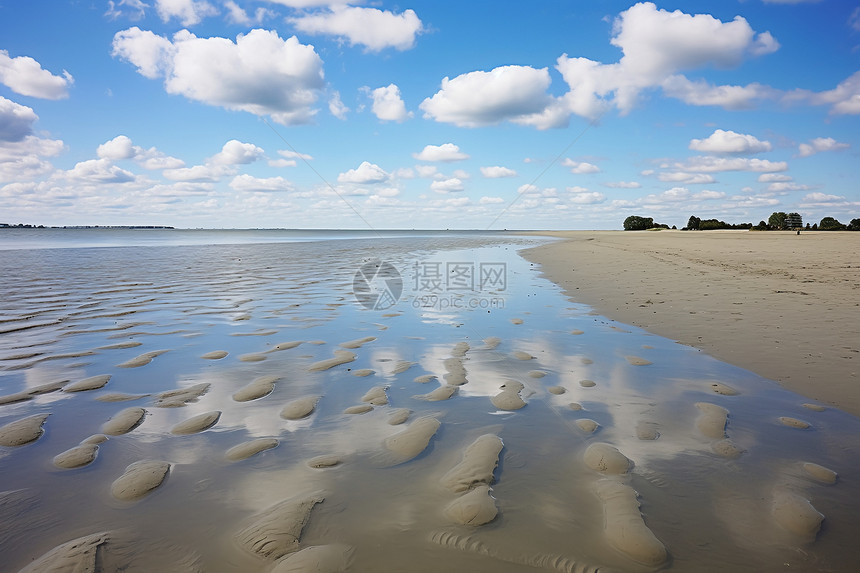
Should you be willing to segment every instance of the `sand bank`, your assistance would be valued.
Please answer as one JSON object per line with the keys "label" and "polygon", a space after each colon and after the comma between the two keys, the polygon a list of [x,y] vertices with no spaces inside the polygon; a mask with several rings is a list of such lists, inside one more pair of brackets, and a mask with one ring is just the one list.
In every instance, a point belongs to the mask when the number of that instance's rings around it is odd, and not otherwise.
{"label": "sand bank", "polygon": [[521,252],[528,260],[540,264],[545,276],[563,288],[572,300],[590,305],[602,315],[703,350],[714,357],[760,374],[799,394],[831,404],[860,417],[860,327],[856,320],[860,305],[860,233],[840,232],[751,232],[744,231],[676,232],[573,231],[544,233],[568,239]]}

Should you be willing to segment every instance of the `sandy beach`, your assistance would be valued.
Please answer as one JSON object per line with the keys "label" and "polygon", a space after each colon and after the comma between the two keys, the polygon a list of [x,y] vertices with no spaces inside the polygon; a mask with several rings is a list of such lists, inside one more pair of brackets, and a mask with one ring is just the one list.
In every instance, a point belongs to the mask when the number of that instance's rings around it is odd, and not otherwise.
{"label": "sandy beach", "polygon": [[591,305],[598,313],[702,350],[719,359],[747,369],[774,380],[790,390],[860,416],[860,259],[860,233],[840,232],[772,232],[726,231],[594,232],[578,231],[545,233],[565,240],[524,251],[524,257],[540,265],[545,276],[562,287],[571,299]]}

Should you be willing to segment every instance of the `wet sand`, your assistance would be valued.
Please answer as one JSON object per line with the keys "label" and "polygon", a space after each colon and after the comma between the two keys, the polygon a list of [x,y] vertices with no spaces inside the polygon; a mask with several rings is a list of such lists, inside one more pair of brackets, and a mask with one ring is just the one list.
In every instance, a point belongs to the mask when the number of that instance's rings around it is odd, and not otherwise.
{"label": "wet sand", "polygon": [[[16,333],[0,340],[0,562],[8,571],[105,570],[219,573],[309,571],[525,573],[541,571],[569,573],[679,571],[713,572],[848,571],[860,557],[854,541],[860,526],[860,419],[781,388],[770,380],[571,302],[516,252],[543,239],[436,239],[432,241],[233,246],[198,248],[77,250],[73,256],[49,251],[14,256],[0,259],[8,284],[0,321]],[[507,264],[507,284],[479,293],[504,302],[488,308],[415,306],[407,293],[392,309],[372,310],[358,304],[353,296],[355,268],[370,256],[381,256],[403,269],[422,257]]]}
{"label": "wet sand", "polygon": [[592,306],[598,313],[702,350],[719,359],[753,371],[803,395],[860,416],[860,260],[860,232],[772,232],[722,231],[597,232],[575,231],[545,233],[566,240],[523,251],[525,258],[539,264],[545,276],[563,288],[571,299]]}

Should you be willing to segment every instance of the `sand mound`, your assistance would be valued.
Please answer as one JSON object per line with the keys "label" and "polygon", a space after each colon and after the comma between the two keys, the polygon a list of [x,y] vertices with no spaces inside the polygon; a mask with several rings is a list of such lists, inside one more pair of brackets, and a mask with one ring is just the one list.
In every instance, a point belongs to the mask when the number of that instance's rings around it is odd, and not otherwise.
{"label": "sand mound", "polygon": [[398,456],[400,462],[408,461],[419,455],[428,445],[431,438],[435,435],[441,424],[436,418],[429,416],[419,418],[402,431],[386,439],[384,443],[386,449]]}
{"label": "sand mound", "polygon": [[636,356],[629,355],[625,356],[626,360],[632,365],[641,366],[647,365],[651,365],[653,363],[646,359]]}
{"label": "sand mound", "polygon": [[428,401],[443,401],[452,397],[458,390],[458,386],[448,385],[443,385],[428,393],[420,395],[413,395],[411,398]]}
{"label": "sand mound", "polygon": [[503,441],[495,434],[486,434],[479,437],[464,450],[461,461],[441,478],[440,483],[445,487],[455,492],[465,491],[474,487],[479,484],[490,485],[493,481],[493,474],[498,464],[500,452],[503,448]]}
{"label": "sand mound", "polygon": [[343,412],[345,414],[355,415],[358,414],[363,414],[371,411],[375,408],[370,404],[360,404],[362,405],[357,405],[346,408]]}
{"label": "sand mound", "polygon": [[655,440],[659,438],[660,434],[657,423],[646,421],[640,421],[636,427],[636,434],[638,439],[643,440]]}
{"label": "sand mound", "polygon": [[271,348],[269,352],[273,352],[285,350],[294,348],[305,342],[303,341],[290,341],[288,342],[280,343]]}
{"label": "sand mound", "polygon": [[826,407],[825,407],[821,405],[809,403],[804,403],[802,406],[808,409],[818,412],[822,412],[826,410]]}
{"label": "sand mound", "polygon": [[501,338],[497,337],[489,337],[482,340],[485,344],[485,349],[491,350],[496,348],[501,342]]}
{"label": "sand mound", "polygon": [[398,425],[404,423],[408,419],[412,412],[412,411],[406,408],[399,408],[394,410],[389,414],[388,421],[388,425]]}
{"label": "sand mound", "polygon": [[357,357],[354,353],[344,350],[334,350],[334,357],[329,359],[324,360],[313,363],[308,369],[308,371],[313,372],[324,371],[340,365],[354,361]]}
{"label": "sand mound", "polygon": [[437,379],[437,375],[428,374],[427,375],[423,375],[419,376],[414,379],[414,382],[422,384],[431,382]]}
{"label": "sand mound", "polygon": [[464,357],[471,347],[467,342],[462,341],[457,343],[456,343],[451,353],[453,357],[457,357],[461,358]]}
{"label": "sand mound", "polygon": [[445,509],[445,514],[453,521],[461,525],[480,526],[494,520],[498,512],[495,504],[495,500],[490,493],[489,486],[482,484],[451,502]]}
{"label": "sand mound", "polygon": [[225,458],[230,461],[238,461],[246,459],[263,451],[275,448],[279,445],[279,440],[272,438],[258,438],[237,445],[228,449],[225,454]]}
{"label": "sand mound", "polygon": [[248,520],[248,524],[236,534],[236,539],[240,545],[249,551],[268,559],[277,559],[298,550],[302,530],[309,519],[312,510],[315,505],[324,501],[324,497],[319,492],[306,496],[299,496],[282,501],[264,510]]}
{"label": "sand mound", "polygon": [[779,418],[779,422],[786,426],[797,429],[807,429],[811,427],[810,423],[791,417],[784,416]]}
{"label": "sand mound", "polygon": [[391,374],[398,374],[402,373],[406,371],[416,364],[415,362],[403,360],[400,360],[395,364]]}
{"label": "sand mound", "polygon": [[720,383],[710,383],[711,390],[716,393],[727,396],[734,396],[739,394],[739,392],[733,388],[727,385]]}
{"label": "sand mound", "polygon": [[354,550],[351,546],[339,544],[312,546],[301,550],[278,561],[270,573],[339,573],[347,571],[351,563]]}
{"label": "sand mound", "polygon": [[182,407],[191,402],[195,402],[210,389],[210,383],[200,383],[187,388],[174,390],[161,393],[157,396],[156,406],[161,407]]}
{"label": "sand mound", "polygon": [[372,369],[358,369],[352,371],[352,375],[359,377],[366,377],[375,374],[375,371]]}
{"label": "sand mound", "polygon": [[279,376],[270,375],[257,378],[240,390],[233,394],[233,399],[238,402],[245,402],[261,398],[269,394],[274,390],[275,382],[279,380]]}
{"label": "sand mound", "polygon": [[83,443],[59,454],[53,458],[53,464],[57,467],[63,469],[72,469],[85,466],[93,462],[96,458],[99,447],[97,443]]}
{"label": "sand mound", "polygon": [[280,416],[285,419],[290,420],[298,420],[307,417],[315,410],[316,406],[320,399],[320,396],[306,396],[287,403],[281,411]]}
{"label": "sand mound", "polygon": [[784,490],[776,490],[774,494],[772,509],[772,514],[775,520],[781,527],[806,541],[813,541],[819,530],[824,516],[816,510],[808,500],[797,494]]}
{"label": "sand mound", "polygon": [[109,540],[109,532],[101,532],[76,539],[58,546],[34,561],[20,571],[20,573],[96,573],[97,567],[98,549]]}
{"label": "sand mound", "polygon": [[646,525],[640,513],[636,492],[629,486],[609,480],[601,480],[597,486],[597,494],[604,504],[604,532],[611,545],[634,561],[654,568],[667,560],[666,548]]}
{"label": "sand mound", "polygon": [[4,446],[11,447],[23,445],[33,442],[43,435],[44,431],[42,426],[50,414],[38,414],[17,420],[0,427],[0,446]]}
{"label": "sand mound", "polygon": [[586,450],[584,456],[584,461],[591,469],[608,474],[624,474],[628,472],[632,466],[633,462],[612,445],[598,442],[590,445]]}
{"label": "sand mound", "polygon": [[333,454],[317,456],[308,461],[307,465],[312,468],[319,469],[334,467],[342,463],[341,457]]}
{"label": "sand mound", "polygon": [[497,409],[508,411],[516,410],[520,409],[526,405],[518,393],[525,387],[521,383],[512,381],[505,384],[501,387],[502,391],[491,398],[491,402]]}
{"label": "sand mound", "polygon": [[125,368],[134,368],[143,366],[148,364],[156,357],[168,352],[168,350],[159,350],[157,351],[151,351],[140,355],[132,359],[118,365],[118,367]]}
{"label": "sand mound", "polygon": [[585,388],[597,386],[595,382],[589,379],[584,379],[579,382],[580,386]]}
{"label": "sand mound", "polygon": [[111,378],[111,375],[98,375],[81,380],[78,382],[67,385],[63,389],[64,392],[79,392],[93,390],[101,388],[105,386]]}
{"label": "sand mound", "polygon": [[562,386],[551,386],[547,388],[548,392],[555,395],[560,395],[565,393],[567,389]]}
{"label": "sand mound", "polygon": [[212,411],[197,415],[177,424],[171,429],[171,433],[178,435],[184,435],[198,433],[203,431],[215,425],[219,420],[221,413],[220,411]]}
{"label": "sand mound", "polygon": [[110,393],[106,394],[103,394],[95,398],[95,400],[103,402],[116,402],[131,401],[140,399],[149,396],[149,394],[137,394],[115,393]]}
{"label": "sand mound", "polygon": [[386,386],[376,386],[367,391],[361,399],[362,402],[366,402],[370,404],[378,406],[385,405],[389,403],[386,393]]}
{"label": "sand mound", "polygon": [[599,426],[599,425],[596,421],[586,418],[575,420],[575,423],[580,430],[587,434],[591,434],[595,432]]}
{"label": "sand mound", "polygon": [[125,501],[132,501],[140,498],[161,485],[169,472],[171,464],[165,461],[149,460],[144,460],[133,463],[127,467],[124,473],[111,484],[111,493],[114,498]]}
{"label": "sand mound", "polygon": [[538,379],[542,378],[546,376],[547,372],[546,372],[542,370],[532,370],[527,373],[529,377]]}
{"label": "sand mound", "polygon": [[146,410],[139,407],[131,407],[120,411],[103,424],[101,430],[104,434],[113,435],[121,435],[129,432],[140,425],[143,421],[146,415]]}
{"label": "sand mound", "polygon": [[696,421],[696,428],[706,437],[718,440],[727,438],[725,431],[729,411],[717,405],[703,402],[699,402],[694,405],[702,412]]}
{"label": "sand mound", "polygon": [[821,483],[830,485],[835,483],[837,480],[838,474],[832,470],[818,464],[806,462],[801,465],[804,472],[815,480]]}
{"label": "sand mound", "polygon": [[448,384],[457,386],[466,384],[468,381],[466,377],[466,371],[461,358],[452,357],[444,360],[443,364],[446,370],[446,374],[442,376]]}
{"label": "sand mound", "polygon": [[238,360],[242,362],[258,362],[265,361],[267,357],[264,353],[256,352],[258,353],[251,353],[243,354],[238,357]]}
{"label": "sand mound", "polygon": [[378,338],[371,336],[345,342],[339,344],[340,347],[350,349],[355,349],[359,348],[365,344],[374,341]]}
{"label": "sand mound", "polygon": [[519,318],[514,318],[510,319],[510,322],[515,325],[520,325],[524,323],[523,319]]}
{"label": "sand mound", "polygon": [[536,358],[536,357],[527,352],[523,351],[515,351],[511,353],[513,357],[519,360],[531,360]]}
{"label": "sand mound", "polygon": [[201,356],[202,359],[215,360],[222,359],[228,355],[228,351],[219,350],[217,351],[213,351],[205,354]]}

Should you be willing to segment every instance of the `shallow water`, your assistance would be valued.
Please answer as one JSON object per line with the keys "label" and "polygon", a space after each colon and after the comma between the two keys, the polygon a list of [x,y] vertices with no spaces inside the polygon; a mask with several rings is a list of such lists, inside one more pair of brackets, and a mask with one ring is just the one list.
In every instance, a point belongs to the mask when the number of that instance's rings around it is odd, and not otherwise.
{"label": "shallow water", "polygon": [[[0,253],[0,396],[55,382],[111,374],[110,382],[97,391],[40,393],[31,400],[0,405],[0,426],[36,413],[49,413],[43,436],[28,445],[0,448],[0,492],[18,492],[0,497],[0,570],[16,571],[61,543],[102,531],[112,532],[97,561],[105,571],[269,571],[273,562],[241,548],[235,537],[253,515],[284,499],[320,491],[325,501],[314,507],[300,538],[300,547],[338,543],[353,547],[351,571],[651,571],[849,571],[860,555],[853,542],[858,526],[860,420],[832,408],[818,412],[803,406],[811,402],[749,372],[715,360],[695,350],[602,317],[566,299],[515,251],[544,239],[462,236],[273,243],[6,250]],[[499,515],[479,528],[454,524],[443,510],[459,496],[439,483],[475,439],[490,432],[505,441],[491,489]],[[603,479],[628,485],[638,492],[642,520],[669,553],[661,565],[642,565],[612,543],[604,530],[604,505],[597,493]],[[133,405],[147,409],[145,421],[127,434],[108,437],[93,463],[71,471],[55,468],[52,458],[94,434],[116,413]],[[164,483],[137,501],[123,502],[111,496],[111,485],[131,463],[145,459],[168,460],[172,467]],[[356,270],[375,260],[388,261],[400,272],[404,292],[391,308],[368,309],[356,300],[386,302],[368,295]],[[786,530],[774,514],[774,499],[787,491],[809,501],[826,518],[814,539]],[[382,444],[424,415],[438,418],[441,426],[418,457],[402,463]],[[714,452],[718,440],[701,433],[699,402],[713,403],[729,411],[725,433],[741,454],[731,459]],[[585,463],[585,450],[596,441],[611,444],[634,462],[627,473],[608,476]],[[458,352],[468,379],[450,399],[434,402],[414,398],[439,388]],[[184,407],[157,408],[157,393],[208,382],[209,391]],[[259,437],[277,437],[279,446],[238,462],[227,462],[223,453],[237,444]],[[218,424],[195,435],[173,435],[169,429],[192,416],[220,410]],[[352,350],[356,360],[326,370],[309,371],[312,364],[333,357],[340,343],[376,337]],[[280,376],[270,395],[240,403],[231,396],[260,376]],[[525,408],[500,411],[490,402],[502,385],[520,382]],[[279,414],[287,402],[308,395],[321,396],[314,413],[301,420],[284,420]],[[343,414],[374,386],[386,386],[389,403],[364,414]],[[803,472],[802,462],[815,462],[840,474],[834,485],[821,484]],[[308,461],[323,454],[335,454],[342,463],[330,468],[310,468]],[[139,368],[118,366],[144,353],[167,350]],[[399,407],[413,411],[404,425],[388,425],[389,414]],[[102,402],[96,398],[115,392],[144,396],[128,402]],[[786,415],[812,424],[802,431],[779,422]],[[590,435],[576,425],[584,418],[600,424]],[[714,393],[714,382],[734,388],[736,395]],[[229,352],[224,359],[200,358],[217,349]],[[291,349],[271,351],[277,344],[304,341]],[[439,379],[420,384],[414,379],[429,373]],[[645,429],[660,435],[655,440],[639,439]]]}

